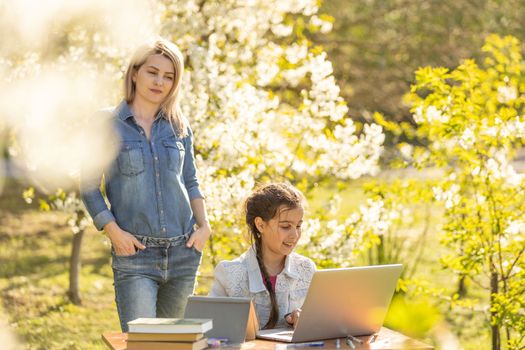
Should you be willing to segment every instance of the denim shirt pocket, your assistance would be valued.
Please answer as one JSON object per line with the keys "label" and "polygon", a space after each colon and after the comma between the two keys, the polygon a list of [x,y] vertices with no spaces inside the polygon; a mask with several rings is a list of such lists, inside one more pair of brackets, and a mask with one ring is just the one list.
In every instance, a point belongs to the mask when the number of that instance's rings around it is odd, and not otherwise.
{"label": "denim shirt pocket", "polygon": [[168,169],[177,173],[181,173],[185,154],[185,149],[183,143],[180,141],[164,141],[163,143],[166,149],[168,156]]}
{"label": "denim shirt pocket", "polygon": [[142,146],[140,142],[131,142],[127,141],[123,142],[121,150],[118,156],[118,164],[120,172],[124,175],[129,176],[135,176],[141,173],[145,170],[144,159],[144,155]]}

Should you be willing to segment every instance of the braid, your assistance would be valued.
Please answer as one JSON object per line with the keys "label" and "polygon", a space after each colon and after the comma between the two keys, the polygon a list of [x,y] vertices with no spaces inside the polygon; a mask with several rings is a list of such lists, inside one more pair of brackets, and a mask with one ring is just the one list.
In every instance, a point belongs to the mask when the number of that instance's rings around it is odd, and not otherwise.
{"label": "braid", "polygon": [[273,183],[264,186],[258,189],[248,197],[244,204],[245,216],[251,238],[251,242],[255,244],[256,256],[259,268],[262,274],[264,283],[269,293],[271,302],[271,310],[269,319],[263,329],[267,329],[274,328],[277,323],[279,315],[279,310],[275,291],[272,286],[268,273],[265,267],[263,258],[261,233],[257,228],[254,220],[258,217],[267,222],[278,215],[278,210],[282,205],[288,209],[302,207],[304,198],[302,194],[297,189],[290,185],[285,183]]}
{"label": "braid", "polygon": [[256,255],[258,264],[263,276],[264,283],[269,293],[271,302],[271,310],[268,322],[266,324],[262,329],[269,329],[274,328],[277,322],[279,314],[278,304],[276,298],[275,290],[273,288],[264,264],[263,262],[261,249],[260,238],[258,238],[255,243],[256,251]]}

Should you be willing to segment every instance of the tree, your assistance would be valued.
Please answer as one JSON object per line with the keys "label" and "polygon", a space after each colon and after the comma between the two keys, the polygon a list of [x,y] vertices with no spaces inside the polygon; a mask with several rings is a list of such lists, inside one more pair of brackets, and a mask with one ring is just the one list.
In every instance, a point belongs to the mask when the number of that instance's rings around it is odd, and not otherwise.
{"label": "tree", "polygon": [[[316,1],[253,3],[249,5],[242,1],[203,1],[198,3],[199,11],[197,17],[186,14],[195,6],[182,6],[177,2],[171,2],[167,9],[170,14],[179,18],[178,22],[168,22],[164,30],[170,34],[172,39],[186,38],[180,43],[189,54],[188,65],[190,72],[187,76],[184,110],[191,118],[197,141],[197,152],[211,218],[217,231],[222,233],[212,238],[212,247],[218,258],[227,257],[245,248],[238,238],[242,227],[239,223],[238,206],[251,190],[256,182],[268,179],[287,179],[301,185],[305,191],[315,182],[325,179],[333,174],[336,178],[349,179],[377,171],[377,162],[383,139],[382,131],[374,125],[365,125],[361,136],[356,135],[356,125],[346,117],[347,108],[341,97],[325,53],[306,39],[303,31],[320,29],[319,20],[315,15],[318,9]],[[189,36],[192,31],[201,34]],[[238,18],[251,18],[242,22]]]}
{"label": "tree", "polygon": [[525,347],[524,308],[523,293],[525,289],[523,270],[525,266],[525,216],[525,186],[524,175],[516,172],[511,163],[517,149],[522,146],[525,136],[525,62],[522,57],[519,42],[515,37],[488,36],[483,48],[484,58],[480,64],[473,60],[466,60],[454,70],[443,68],[422,68],[416,72],[416,81],[407,97],[411,104],[419,135],[428,140],[428,148],[418,151],[413,163],[420,167],[432,165],[444,170],[443,178],[433,188],[435,198],[443,203],[445,220],[443,242],[453,252],[441,258],[443,266],[469,278],[489,292],[489,320],[492,337],[492,349],[501,349],[501,329],[504,333],[508,347],[516,349]]}
{"label": "tree", "polygon": [[[54,194],[50,195],[45,198],[39,198],[40,209],[44,211],[49,211],[53,210],[67,213],[67,224],[73,234],[73,238],[71,248],[71,252],[69,264],[69,285],[67,295],[71,302],[77,306],[82,304],[79,285],[80,281],[81,259],[81,247],[86,228],[91,224],[86,209],[78,199],[76,192],[67,193],[60,189]],[[28,203],[32,203],[36,196],[34,188],[32,186],[23,193],[24,200]]]}
{"label": "tree", "polygon": [[[3,60],[11,68],[4,81],[11,83],[11,93],[4,96],[12,107],[2,113],[16,130],[19,158],[34,170],[31,174],[52,194],[54,188],[64,182],[65,174],[71,173],[76,178],[80,164],[93,164],[98,154],[111,155],[114,149],[93,125],[93,121],[83,115],[88,110],[84,96],[93,96],[93,106],[101,101],[116,104],[122,71],[132,46],[118,38],[142,38],[148,34],[160,33],[177,43],[186,55],[187,72],[184,77],[182,109],[189,119],[196,137],[196,156],[215,234],[210,242],[211,254],[214,261],[237,254],[246,247],[239,234],[244,228],[238,217],[238,205],[259,181],[287,179],[307,191],[318,181],[329,181],[334,177],[344,180],[378,172],[377,160],[382,150],[383,135],[381,128],[374,124],[359,126],[346,116],[347,109],[334,78],[331,65],[322,49],[311,44],[304,33],[320,30],[327,22],[317,16],[318,4],[316,0],[290,1],[245,1],[241,0],[213,1],[152,1],[139,1],[126,8],[123,19],[114,2],[101,6],[96,1],[75,5],[59,5],[46,12],[50,20],[40,27],[53,29],[44,46],[33,48],[29,45],[18,47],[4,45]],[[68,157],[64,167],[46,167],[52,157],[57,161],[64,154],[44,154],[45,162],[36,162],[30,156],[35,149],[34,137],[26,137],[27,125],[20,123],[20,115],[32,116],[26,97],[41,94],[43,89],[27,89],[28,85],[14,84],[19,80],[41,83],[44,69],[67,77],[59,86],[66,86],[80,67],[92,84],[83,89],[61,90],[61,99],[53,99],[54,95],[45,95],[43,102],[56,101],[57,108],[41,111],[60,130],[43,139],[52,146],[79,137],[90,147],[71,147],[73,157]],[[6,3],[7,13],[16,11],[18,4]],[[93,91],[104,91],[99,101]],[[109,161],[111,157],[104,157],[97,166]],[[36,136],[42,136],[46,129],[40,129]],[[45,177],[52,169],[55,177]],[[62,20],[53,21],[60,13]],[[105,150],[96,154],[93,149]]]}
{"label": "tree", "polygon": [[342,88],[342,95],[349,104],[349,112],[355,119],[368,115],[370,120],[374,111],[381,112],[391,120],[400,121],[412,121],[408,105],[403,102],[403,96],[414,82],[413,72],[420,67],[429,66],[441,66],[453,69],[461,59],[479,57],[479,48],[489,34],[512,35],[525,41],[525,31],[522,14],[525,10],[525,2],[521,0],[496,0],[456,1],[450,0],[430,1],[408,0],[360,0],[356,1],[336,0],[324,0],[321,11],[335,18],[333,31],[325,35],[315,35],[312,40],[317,44],[323,45],[334,65],[336,78]]}

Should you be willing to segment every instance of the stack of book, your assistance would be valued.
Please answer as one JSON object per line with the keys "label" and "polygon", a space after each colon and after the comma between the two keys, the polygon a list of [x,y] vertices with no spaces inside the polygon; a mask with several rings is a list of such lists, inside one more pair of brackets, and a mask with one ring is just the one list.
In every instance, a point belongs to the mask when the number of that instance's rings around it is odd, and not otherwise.
{"label": "stack of book", "polygon": [[129,330],[127,341],[127,350],[199,350],[207,348],[207,338],[204,337],[204,333],[212,328],[212,319],[188,319],[166,318],[139,318],[128,323]]}

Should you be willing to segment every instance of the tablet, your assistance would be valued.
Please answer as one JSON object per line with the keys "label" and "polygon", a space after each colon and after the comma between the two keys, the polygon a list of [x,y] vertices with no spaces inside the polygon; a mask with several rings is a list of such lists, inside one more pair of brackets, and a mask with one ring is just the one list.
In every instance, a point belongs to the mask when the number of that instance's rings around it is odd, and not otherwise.
{"label": "tablet", "polygon": [[188,297],[188,302],[185,311],[184,318],[205,318],[213,320],[213,328],[204,334],[209,338],[227,338],[229,344],[241,343],[245,341],[255,339],[255,334],[258,329],[258,322],[251,298],[233,297],[213,297],[192,295]]}

